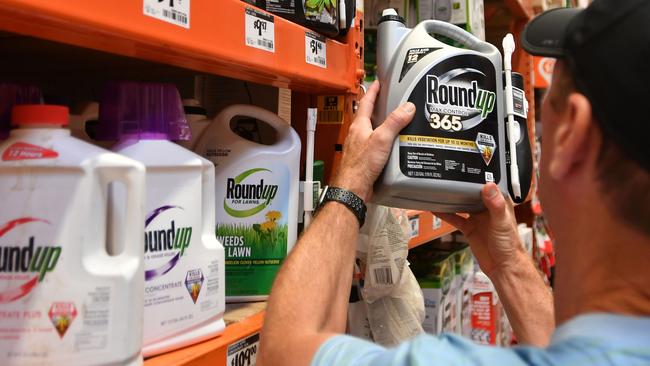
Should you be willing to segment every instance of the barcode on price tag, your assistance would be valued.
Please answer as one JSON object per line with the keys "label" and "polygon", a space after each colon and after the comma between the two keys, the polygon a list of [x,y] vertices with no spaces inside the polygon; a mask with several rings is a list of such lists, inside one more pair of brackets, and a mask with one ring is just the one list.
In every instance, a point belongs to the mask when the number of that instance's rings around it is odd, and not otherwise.
{"label": "barcode on price tag", "polygon": [[143,0],[143,13],[148,16],[176,25],[190,29],[190,0]]}
{"label": "barcode on price tag", "polygon": [[326,43],[325,37],[311,32],[305,32],[305,55],[306,63],[310,64],[324,68],[327,68]]}
{"label": "barcode on price tag", "polygon": [[228,346],[227,355],[227,366],[252,366],[256,365],[256,356],[259,346],[259,332]]}
{"label": "barcode on price tag", "polygon": [[245,11],[245,42],[247,46],[256,48],[271,52],[275,52],[274,21],[274,16],[247,7]]}

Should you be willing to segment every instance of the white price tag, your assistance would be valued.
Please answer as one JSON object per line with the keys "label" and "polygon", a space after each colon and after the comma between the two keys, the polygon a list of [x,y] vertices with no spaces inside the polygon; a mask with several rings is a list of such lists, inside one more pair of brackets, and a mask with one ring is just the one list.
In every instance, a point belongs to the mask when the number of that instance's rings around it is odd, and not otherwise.
{"label": "white price tag", "polygon": [[252,47],[275,53],[274,21],[274,16],[250,8],[246,8],[245,13],[245,29],[246,45]]}
{"label": "white price tag", "polygon": [[259,347],[259,332],[228,346],[226,366],[252,366],[256,365],[256,357]]}
{"label": "white price tag", "polygon": [[190,0],[143,0],[143,14],[182,27],[189,29],[190,27]]}
{"label": "white price tag", "polygon": [[419,225],[420,219],[419,221],[419,216],[420,215],[409,218],[410,232],[409,239],[419,236]]}
{"label": "white price tag", "polygon": [[324,68],[327,68],[326,43],[325,37],[311,32],[305,32],[305,55],[306,63],[310,64]]}
{"label": "white price tag", "polygon": [[434,215],[433,218],[433,230],[437,230],[441,228],[442,226],[442,220],[438,217]]}

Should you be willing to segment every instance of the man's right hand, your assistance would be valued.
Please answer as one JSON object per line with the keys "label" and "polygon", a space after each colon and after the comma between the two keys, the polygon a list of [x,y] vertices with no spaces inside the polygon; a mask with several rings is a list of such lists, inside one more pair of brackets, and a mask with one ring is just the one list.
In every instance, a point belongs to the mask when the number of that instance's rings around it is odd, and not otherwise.
{"label": "man's right hand", "polygon": [[520,241],[512,203],[506,200],[494,183],[488,183],[482,189],[481,196],[487,210],[483,212],[466,217],[457,214],[435,213],[442,219],[446,221],[458,229],[466,236],[483,272],[491,278],[500,272],[514,266],[518,266],[525,253]]}

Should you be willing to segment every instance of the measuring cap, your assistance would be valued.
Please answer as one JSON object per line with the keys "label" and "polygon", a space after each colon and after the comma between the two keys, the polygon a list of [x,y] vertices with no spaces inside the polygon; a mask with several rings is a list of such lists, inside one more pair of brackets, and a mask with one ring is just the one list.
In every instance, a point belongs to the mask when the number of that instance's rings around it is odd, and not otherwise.
{"label": "measuring cap", "polygon": [[117,82],[109,82],[102,91],[99,113],[99,123],[97,135],[98,140],[116,140],[133,138],[140,140],[149,139],[188,140],[191,136],[190,129],[185,117],[179,93],[173,84],[159,83]]}
{"label": "measuring cap", "polygon": [[30,104],[26,104],[24,105],[17,105],[12,108],[11,119],[13,125],[29,126],[30,125],[41,125],[68,126],[69,114],[68,107],[64,106],[56,105]]}

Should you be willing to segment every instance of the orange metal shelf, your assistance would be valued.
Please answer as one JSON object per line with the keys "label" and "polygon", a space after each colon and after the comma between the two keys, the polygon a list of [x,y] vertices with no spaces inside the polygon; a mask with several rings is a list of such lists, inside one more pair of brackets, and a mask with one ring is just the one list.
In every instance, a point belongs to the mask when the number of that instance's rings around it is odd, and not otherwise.
{"label": "orange metal shelf", "polygon": [[226,365],[228,347],[236,342],[256,333],[260,332],[263,323],[264,315],[263,311],[235,323],[228,325],[222,335],[195,345],[190,346],[168,353],[145,360],[144,366],[179,366],[183,365],[202,366]]}
{"label": "orange metal shelf", "polygon": [[[411,222],[411,226],[414,235],[417,231],[417,235],[412,236],[408,243],[409,249],[420,245],[453,232],[457,229],[446,222],[436,218],[433,213],[426,211],[408,210],[407,214]],[[417,230],[415,230],[414,225],[417,225]],[[413,221],[417,219],[417,224]]]}
{"label": "orange metal shelf", "polygon": [[343,42],[326,39],[327,69],[305,63],[305,33],[307,29],[277,16],[274,17],[275,39],[275,53],[245,46],[245,9],[251,6],[239,0],[193,0],[191,4],[189,29],[143,15],[143,1],[123,0],[99,1],[77,0],[54,1],[48,0],[1,0],[0,5],[0,30],[162,63],[214,74],[316,94],[331,93],[357,93],[358,85],[363,74],[357,73],[361,32],[358,19],[355,28],[350,31]]}

